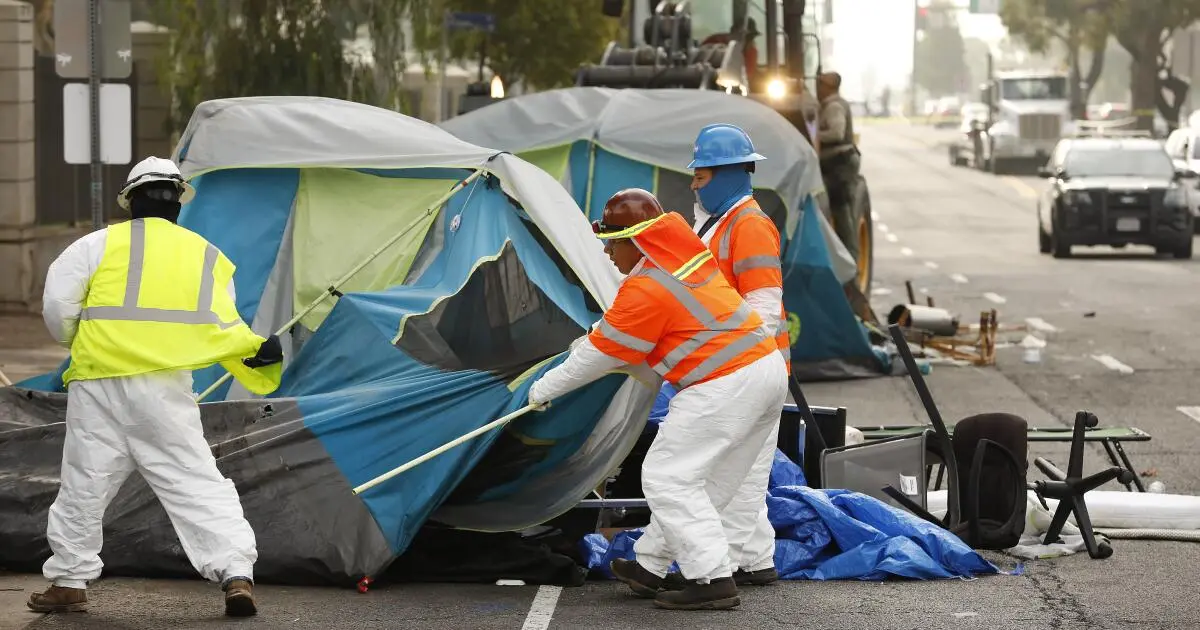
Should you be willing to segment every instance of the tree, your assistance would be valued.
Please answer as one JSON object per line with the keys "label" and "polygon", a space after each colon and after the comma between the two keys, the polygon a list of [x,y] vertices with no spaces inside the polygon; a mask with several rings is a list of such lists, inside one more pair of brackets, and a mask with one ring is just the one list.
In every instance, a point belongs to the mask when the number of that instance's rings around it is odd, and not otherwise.
{"label": "tree", "polygon": [[[1107,13],[1092,9],[1097,0],[1005,0],[1000,7],[1000,19],[1011,34],[1021,38],[1033,53],[1046,54],[1056,45],[1064,49],[1069,72],[1070,103],[1072,115],[1078,119],[1086,118],[1086,107],[1092,90],[1102,75],[1107,44],[1111,28],[1110,17]],[[1086,73],[1082,71],[1082,55],[1085,48],[1091,53]]]}
{"label": "tree", "polygon": [[1132,99],[1131,106],[1138,118],[1139,128],[1152,129],[1155,109],[1160,112],[1172,128],[1178,125],[1179,116],[1188,88],[1187,82],[1173,74],[1167,45],[1176,30],[1184,28],[1200,19],[1200,3],[1195,0],[1100,0],[1105,10],[1112,15],[1113,32],[1117,40],[1132,58],[1130,82]]}
{"label": "tree", "polygon": [[[445,10],[490,13],[496,18],[495,32],[488,34],[476,31],[454,32],[449,39],[451,56],[458,59],[477,58],[481,49],[486,51],[486,63],[508,86],[523,81],[527,87],[550,89],[574,84],[574,71],[585,62],[598,63],[607,44],[617,38],[621,20],[604,16],[596,0],[524,0],[520,3],[509,0],[438,0]],[[439,20],[427,25],[420,45],[423,50],[436,50],[440,37]]]}
{"label": "tree", "polygon": [[928,22],[924,37],[916,45],[915,83],[935,96],[943,96],[957,94],[968,90],[970,80],[965,60],[964,42],[954,14],[954,6],[943,0],[939,0],[928,7]]}

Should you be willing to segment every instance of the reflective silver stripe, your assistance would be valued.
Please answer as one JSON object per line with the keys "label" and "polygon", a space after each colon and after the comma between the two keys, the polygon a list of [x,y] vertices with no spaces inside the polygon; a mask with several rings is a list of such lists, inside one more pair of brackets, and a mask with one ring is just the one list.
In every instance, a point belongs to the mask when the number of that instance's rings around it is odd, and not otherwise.
{"label": "reflective silver stripe", "polygon": [[708,309],[701,304],[691,291],[672,276],[657,268],[647,269],[646,274],[657,282],[675,297],[691,315],[701,322],[708,329],[718,331],[735,330],[748,315],[750,307],[744,302],[730,317],[723,322],[718,321]]}
{"label": "reflective silver stripe", "polygon": [[759,328],[746,333],[706,359],[678,380],[681,387],[687,387],[701,380],[742,353],[752,348],[766,338]]}
{"label": "reflective silver stripe", "polygon": [[790,346],[786,346],[779,350],[785,361],[790,362],[791,357]]}
{"label": "reflective silver stripe", "polygon": [[669,372],[690,355],[720,335],[722,332],[712,331],[703,331],[686,340],[671,351],[657,364],[652,368],[663,375]]}
{"label": "reflective silver stripe", "polygon": [[123,303],[125,307],[136,307],[140,291],[145,251],[145,220],[137,219],[131,222],[130,229],[130,243],[126,290]]}
{"label": "reflective silver stripe", "polygon": [[724,232],[719,243],[719,256],[720,261],[728,260],[730,253],[731,241],[731,237],[737,222],[749,214],[752,214],[756,212],[769,219],[762,210],[754,206],[747,205],[736,212],[734,216],[730,218],[730,222],[728,227]]}
{"label": "reflective silver stripe", "polygon": [[752,256],[744,258],[735,262],[732,269],[734,274],[738,275],[746,271],[754,269],[773,269],[777,271],[781,269],[780,258],[770,255],[762,255],[760,256]]}
{"label": "reflective silver stripe", "polygon": [[130,222],[130,246],[125,293],[122,306],[95,306],[82,309],[80,320],[98,320],[137,321],[188,324],[211,324],[227,329],[243,323],[240,317],[230,322],[223,322],[212,309],[215,280],[214,271],[219,258],[219,250],[210,243],[206,249],[196,310],[185,310],[137,307],[143,273],[146,244],[144,220],[138,219]]}
{"label": "reflective silver stripe", "polygon": [[615,343],[637,352],[648,353],[652,351],[656,344],[636,337],[623,332],[615,328],[605,320],[601,319],[598,329],[602,335]]}

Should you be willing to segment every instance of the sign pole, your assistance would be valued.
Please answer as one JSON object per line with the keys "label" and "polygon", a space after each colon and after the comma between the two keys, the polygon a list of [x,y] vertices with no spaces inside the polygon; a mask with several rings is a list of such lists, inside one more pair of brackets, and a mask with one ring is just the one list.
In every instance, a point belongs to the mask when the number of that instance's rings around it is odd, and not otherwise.
{"label": "sign pole", "polygon": [[100,97],[102,65],[101,55],[100,0],[89,0],[89,17],[88,30],[89,52],[89,107],[90,121],[89,125],[91,161],[90,167],[91,175],[91,212],[93,229],[100,229],[104,226],[103,205],[103,187],[100,139]]}
{"label": "sign pole", "polygon": [[439,123],[444,120],[445,102],[445,88],[446,66],[447,62],[449,41],[448,42],[449,16],[448,10],[443,13],[442,31],[439,52],[437,90],[437,97],[436,101],[437,105],[434,122]]}

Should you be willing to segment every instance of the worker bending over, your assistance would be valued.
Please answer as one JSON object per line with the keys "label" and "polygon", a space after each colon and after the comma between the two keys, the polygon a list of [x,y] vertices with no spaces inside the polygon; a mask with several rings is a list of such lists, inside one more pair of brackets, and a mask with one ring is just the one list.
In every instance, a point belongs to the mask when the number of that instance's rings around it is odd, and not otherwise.
{"label": "worker bending over", "polygon": [[[530,403],[545,403],[626,364],[647,364],[679,389],[644,460],[641,485],[653,517],[635,546],[636,562],[619,559],[610,564],[613,574],[641,597],[653,597],[659,607],[684,610],[730,608],[740,603],[733,575],[739,564],[732,558],[721,513],[744,497],[756,497],[752,511],[765,502],[769,472],[754,467],[763,445],[776,428],[786,392],[786,367],[773,339],[763,331],[762,320],[726,281],[710,253],[679,214],[664,214],[657,200],[647,190],[631,189],[619,192],[606,203],[601,220],[592,227],[606,243],[605,250],[625,278],[612,305],[589,335],[571,351],[567,359],[531,386]],[[662,588],[672,560],[678,563],[685,580],[678,590]]]}
{"label": "worker bending over", "polygon": [[[773,222],[762,210],[753,197],[751,178],[755,163],[766,158],[756,152],[749,136],[740,128],[727,124],[714,124],[701,129],[694,144],[693,160],[687,167],[695,170],[692,187],[697,199],[695,231],[712,254],[725,279],[761,317],[763,334],[774,338],[786,370],[783,379],[790,373],[790,341],[783,302],[780,236]],[[777,446],[780,407],[776,410],[775,425],[760,445],[751,476],[722,514],[731,556],[740,569],[733,575],[738,585],[771,583],[779,580],[774,564],[775,532],[768,519],[765,495],[754,480],[769,476]],[[667,581],[667,588],[677,588],[680,582],[673,574]]]}
{"label": "worker bending over", "polygon": [[853,257],[857,258],[859,245],[853,218],[853,195],[860,167],[860,154],[855,144],[853,119],[849,104],[840,94],[841,76],[835,72],[827,72],[818,76],[817,89],[821,106],[819,140],[820,145],[819,160],[825,187],[829,198],[835,230]]}
{"label": "worker bending over", "polygon": [[70,349],[70,365],[62,378],[68,397],[60,490],[49,510],[47,536],[53,554],[42,570],[53,586],[30,597],[27,606],[38,613],[85,610],[87,583],[101,576],[102,525],[105,510],[129,475],[137,470],[160,500],[195,570],[224,588],[226,615],[247,616],[257,612],[252,594],[253,566],[257,558],[255,536],[243,513],[235,485],[221,475],[203,432],[191,372],[219,362],[253,393],[268,394],[279,386],[283,350],[276,335],[263,340],[241,320],[235,307],[234,266],[212,243],[176,224],[181,208],[195,193],[171,160],[150,157],[135,165],[118,197],[119,206],[129,210],[133,219],[90,233],[68,246],[49,268],[43,298],[43,318],[53,338]]}

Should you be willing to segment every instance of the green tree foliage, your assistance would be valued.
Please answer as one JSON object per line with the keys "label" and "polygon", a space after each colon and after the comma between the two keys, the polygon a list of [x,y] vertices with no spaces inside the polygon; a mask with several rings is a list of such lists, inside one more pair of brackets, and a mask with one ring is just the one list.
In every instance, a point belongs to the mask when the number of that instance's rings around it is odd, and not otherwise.
{"label": "green tree foliage", "polygon": [[970,78],[965,59],[965,44],[956,20],[954,5],[944,0],[937,0],[929,6],[928,18],[924,38],[916,44],[915,63],[915,82],[935,96],[953,95],[970,90]]}
{"label": "green tree foliage", "polygon": [[[159,64],[160,81],[172,94],[172,107],[168,122],[171,131],[181,131],[198,103],[215,98],[267,95],[300,95],[323,96],[354,100],[391,108],[396,108],[399,78],[404,70],[405,43],[400,25],[407,12],[424,10],[432,0],[353,0],[327,3],[311,0],[174,0],[151,3],[154,21],[172,29],[168,51]],[[367,57],[347,53],[344,41],[352,39],[359,25],[365,25],[374,43]]]}
{"label": "green tree foliage", "polygon": [[[1045,54],[1056,48],[1063,50],[1069,71],[1069,80],[1071,111],[1076,118],[1084,118],[1090,94],[1102,75],[1106,49],[1111,27],[1109,14],[1094,9],[1097,0],[1005,0],[1000,7],[1000,17],[1009,33],[1022,39],[1033,53]],[[1086,73],[1082,68],[1082,59],[1085,48],[1090,56]]]}
{"label": "green tree foliage", "polygon": [[1167,44],[1175,31],[1200,20],[1200,3],[1196,0],[1098,0],[1102,8],[1111,15],[1114,36],[1132,58],[1130,82],[1132,95],[1132,106],[1139,119],[1139,126],[1144,129],[1152,129],[1154,109],[1158,110],[1172,127],[1178,124],[1179,116],[1188,88],[1187,83],[1172,73]]}
{"label": "green tree foliage", "polygon": [[[523,0],[517,3],[510,0],[437,0],[445,10],[490,13],[496,16],[496,30],[489,35],[468,31],[455,32],[450,38],[451,57],[461,59],[478,59],[481,48],[485,48],[487,65],[508,85],[523,81],[528,88],[551,89],[573,84],[575,70],[583,63],[598,63],[607,44],[617,38],[621,20],[604,16],[597,0]],[[423,50],[435,50],[440,40],[439,22],[424,32],[428,38],[420,44]]]}

